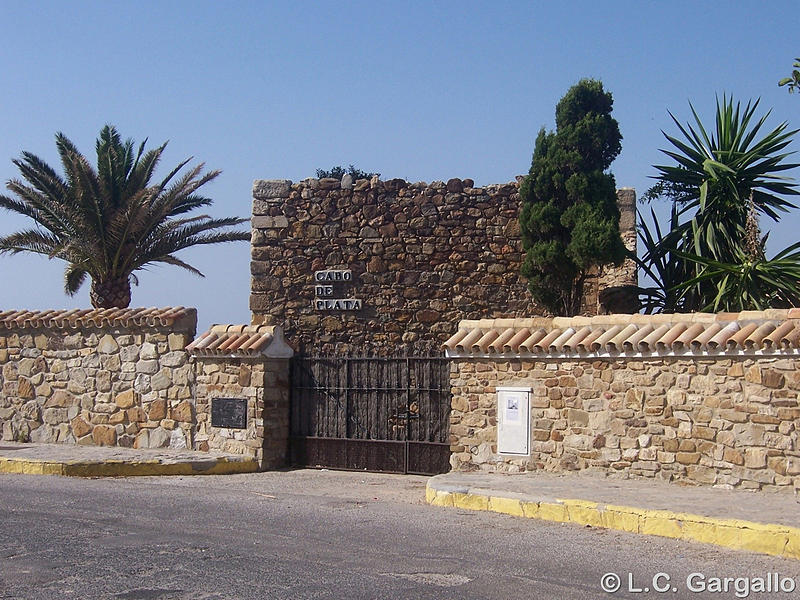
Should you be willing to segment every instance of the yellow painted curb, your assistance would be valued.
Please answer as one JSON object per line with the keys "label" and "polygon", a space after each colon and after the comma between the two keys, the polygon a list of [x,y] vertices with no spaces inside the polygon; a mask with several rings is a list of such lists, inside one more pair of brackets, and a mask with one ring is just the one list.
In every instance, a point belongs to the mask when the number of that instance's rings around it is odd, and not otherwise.
{"label": "yellow painted curb", "polygon": [[567,522],[629,532],[712,544],[733,549],[750,551],[788,558],[800,559],[800,528],[730,519],[720,519],[698,515],[661,510],[651,510],[625,506],[605,505],[590,501],[573,499],[557,499],[553,502],[536,502],[470,493],[448,492],[437,490],[429,485],[426,489],[426,498],[428,503],[435,506],[454,506],[460,508],[489,511],[510,515],[556,522]]}
{"label": "yellow painted curb", "polygon": [[232,461],[226,458],[202,460],[195,462],[163,463],[156,460],[131,461],[113,460],[101,462],[89,462],[75,461],[53,462],[31,459],[12,459],[0,457],[0,473],[11,474],[75,476],[80,477],[116,477],[178,475],[216,475],[257,472],[259,468],[257,460]]}
{"label": "yellow painted curb", "polygon": [[486,496],[471,494],[456,493],[452,493],[453,499],[453,505],[458,508],[477,510],[489,510],[489,498]]}
{"label": "yellow painted curb", "polygon": [[513,516],[525,516],[523,509],[522,504],[519,500],[497,497],[490,497],[488,510]]}

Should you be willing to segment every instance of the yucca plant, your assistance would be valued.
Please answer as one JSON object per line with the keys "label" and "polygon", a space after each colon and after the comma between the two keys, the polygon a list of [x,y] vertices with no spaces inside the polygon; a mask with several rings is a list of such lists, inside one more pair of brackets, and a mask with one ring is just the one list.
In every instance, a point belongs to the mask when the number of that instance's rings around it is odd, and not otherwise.
{"label": "yucca plant", "polygon": [[698,310],[715,312],[720,311],[736,312],[744,310],[763,310],[769,308],[784,308],[800,306],[800,241],[781,251],[773,259],[758,258],[754,259],[741,250],[737,254],[735,262],[721,262],[693,255],[679,254],[683,259],[699,265],[700,274],[694,278],[677,285],[676,290],[689,290],[698,284],[711,283],[716,293],[705,298],[706,303],[700,306]]}
{"label": "yucca plant", "polygon": [[798,195],[797,184],[781,173],[799,165],[785,162],[792,152],[784,152],[797,130],[789,130],[785,122],[759,138],[769,112],[756,120],[755,115],[759,102],[749,103],[742,109],[740,104],[725,96],[717,102],[715,130],[710,136],[690,103],[695,124],[683,126],[670,114],[685,140],[664,134],[676,150],[661,150],[678,164],[658,167],[657,185],[644,195],[649,199],[661,196],[673,201],[670,230],[663,234],[657,223],[653,232],[640,225],[639,236],[646,250],[638,262],[644,273],[654,279],[655,287],[639,289],[645,306],[661,311],[752,308],[795,302],[795,282],[790,278],[799,263],[795,246],[791,246],[769,261],[764,254],[766,238],[759,238],[759,217],[766,216],[777,222],[782,214],[796,206],[784,197]]}
{"label": "yucca plant", "polygon": [[782,152],[798,130],[789,130],[785,121],[761,138],[757,139],[770,112],[753,121],[759,101],[748,102],[743,111],[740,104],[723,95],[722,101],[717,100],[715,131],[709,135],[691,104],[695,125],[682,126],[671,112],[671,117],[686,140],[663,134],[678,151],[661,150],[676,161],[677,165],[656,165],[658,181],[682,192],[672,199],[679,205],[678,218],[692,215],[680,224],[681,241],[678,250],[719,261],[732,261],[744,241],[751,204],[758,216],[766,216],[777,222],[781,214],[796,206],[781,196],[800,195],[792,179],[779,174],[800,165],[783,162],[792,152]]}
{"label": "yucca plant", "polygon": [[684,260],[680,258],[674,248],[678,240],[678,227],[677,208],[673,204],[670,217],[670,228],[663,230],[653,209],[650,210],[652,226],[648,225],[641,213],[637,210],[637,234],[639,241],[639,247],[644,251],[640,258],[634,253],[630,254],[644,275],[649,278],[652,285],[645,287],[639,286],[639,301],[646,315],[656,312],[681,312],[686,306],[691,304],[690,297],[694,290],[678,289],[679,285],[686,279]]}
{"label": "yucca plant", "polygon": [[789,92],[792,93],[800,89],[800,58],[795,58],[795,62],[793,64],[793,69],[790,77],[782,78],[778,83],[779,86],[788,86]]}
{"label": "yucca plant", "polygon": [[201,276],[200,271],[177,257],[175,253],[190,246],[249,240],[248,231],[219,231],[246,222],[241,218],[212,218],[206,215],[186,216],[192,211],[211,204],[212,200],[197,193],[198,189],[218,176],[220,171],[203,172],[204,165],[200,164],[179,175],[191,159],[183,161],[158,182],[150,183],[166,145],[145,152],[146,139],[135,152],[133,140],[122,141],[114,126],[106,125],[96,142],[97,166],[96,170],[63,133],[56,134],[56,144],[64,173],[63,177],[36,155],[26,152],[12,162],[20,169],[23,180],[14,179],[7,182],[7,187],[16,197],[0,195],[0,207],[31,218],[35,227],[0,237],[0,253],[31,252],[66,261],[65,292],[74,296],[87,277],[91,278],[90,301],[95,308],[127,307],[131,299],[131,282],[138,283],[135,272],[155,263],[174,265]]}

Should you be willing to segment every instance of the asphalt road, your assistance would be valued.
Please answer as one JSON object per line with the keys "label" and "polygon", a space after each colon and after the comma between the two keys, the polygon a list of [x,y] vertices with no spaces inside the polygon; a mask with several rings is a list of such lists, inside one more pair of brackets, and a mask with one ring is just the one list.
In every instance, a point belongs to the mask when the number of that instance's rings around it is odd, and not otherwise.
{"label": "asphalt road", "polygon": [[[729,592],[695,593],[686,587],[716,586],[715,578],[763,578],[774,572],[800,586],[800,563],[672,540],[425,505],[423,501],[425,478],[306,470],[231,476],[94,479],[0,475],[0,598],[39,599],[301,599],[312,598],[371,599],[462,599],[717,598],[797,598],[800,593],[741,593],[744,583],[728,582]],[[602,591],[601,578],[606,572],[622,576],[622,591],[612,595]],[[655,574],[655,585],[667,592],[624,592],[631,581],[636,589],[651,587]]]}

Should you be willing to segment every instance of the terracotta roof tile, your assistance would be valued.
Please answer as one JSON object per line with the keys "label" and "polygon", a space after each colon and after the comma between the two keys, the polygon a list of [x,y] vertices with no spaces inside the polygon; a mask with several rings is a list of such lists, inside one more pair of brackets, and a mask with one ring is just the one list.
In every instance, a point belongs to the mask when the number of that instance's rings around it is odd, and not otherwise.
{"label": "terracotta roof tile", "polygon": [[538,353],[545,353],[549,351],[553,352],[555,351],[555,347],[551,350],[551,346],[556,339],[561,335],[562,329],[553,329],[537,342],[533,344],[533,350]]}
{"label": "terracotta roof tile", "polygon": [[564,345],[569,339],[573,337],[576,332],[572,327],[567,327],[569,328],[564,329],[560,335],[551,343],[548,349],[552,352],[557,351],[561,351]]}
{"label": "terracotta roof tile", "polygon": [[610,340],[606,343],[608,348],[613,351],[621,351],[629,337],[638,332],[637,326],[633,324],[630,324],[625,327]]}
{"label": "terracotta roof tile", "polygon": [[751,349],[759,345],[764,338],[775,330],[776,326],[774,322],[769,321],[760,325],[743,341],[746,348]]}
{"label": "terracotta roof tile", "polygon": [[673,350],[679,350],[683,348],[692,348],[692,343],[705,329],[703,324],[699,323],[693,323],[685,329],[671,344]]}
{"label": "terracotta roof tile", "polygon": [[281,328],[276,326],[261,325],[257,326],[245,325],[213,325],[210,329],[199,336],[187,346],[187,350],[193,355],[210,357],[221,356],[265,356],[271,358],[290,358],[293,354],[293,350],[285,343]]}
{"label": "terracotta roof tile", "polygon": [[469,334],[470,330],[465,328],[464,329],[460,329],[444,343],[444,346],[452,348],[456,348],[457,344],[462,340]]}
{"label": "terracotta roof tile", "polygon": [[689,325],[686,323],[677,323],[670,328],[664,335],[655,342],[655,347],[661,351],[668,351],[672,349],[673,345],[680,336],[687,330]]}
{"label": "terracotta roof tile", "polygon": [[744,347],[745,340],[757,329],[758,325],[755,323],[748,323],[741,328],[726,341],[726,346],[730,351],[738,347]]}
{"label": "terracotta roof tile", "polygon": [[39,311],[13,310],[0,312],[0,328],[12,329],[23,328],[44,328],[74,329],[86,327],[153,326],[168,326],[185,317],[196,319],[196,310],[192,308],[177,307],[154,308],[131,308],[48,310]]}
{"label": "terracotta roof tile", "polygon": [[654,329],[652,324],[647,324],[634,332],[623,341],[623,350],[626,352],[634,352],[638,351],[640,342],[653,332]]}
{"label": "terracotta roof tile", "polygon": [[499,337],[499,332],[494,329],[491,329],[483,335],[479,340],[475,342],[472,346],[473,351],[479,351],[483,353],[488,352],[488,347],[493,341]]}
{"label": "terracotta roof tile", "polygon": [[786,335],[795,329],[793,321],[786,321],[781,324],[772,332],[763,339],[763,343],[765,347],[781,347]]}
{"label": "terracotta roof tile", "polygon": [[508,342],[504,344],[503,348],[503,352],[513,352],[526,340],[530,337],[531,333],[529,328],[525,327],[518,331],[514,335]]}
{"label": "terracotta roof tile", "polygon": [[792,348],[796,348],[800,347],[800,323],[794,329],[786,334],[782,337],[781,342],[782,346],[787,349]]}
{"label": "terracotta roof tile", "polygon": [[670,325],[665,323],[660,325],[654,329],[641,340],[639,342],[636,347],[631,350],[642,352],[646,352],[654,350],[657,348],[657,342],[671,329]]}
{"label": "terracotta roof tile", "polygon": [[519,345],[520,349],[524,350],[528,352],[533,352],[536,344],[545,337],[547,334],[546,330],[542,328],[539,328],[532,331],[529,330],[529,334],[527,338]]}
{"label": "terracotta roof tile", "polygon": [[597,352],[602,349],[606,343],[613,339],[622,329],[622,325],[615,325],[605,330],[602,334],[591,343],[590,350]]}
{"label": "terracotta roof tile", "polygon": [[489,351],[496,353],[501,353],[505,352],[504,348],[506,347],[508,342],[513,338],[516,332],[513,327],[507,327],[489,346]]}
{"label": "terracotta roof tile", "polygon": [[714,314],[706,313],[647,315],[604,315],[595,317],[514,319],[462,321],[457,332],[443,344],[449,356],[515,356],[532,355],[547,356],[592,355],[596,356],[680,354],[706,355],[756,353],[783,353],[800,354],[800,309],[781,310],[773,309],[765,311],[750,311]]}
{"label": "terracotta roof tile", "polygon": [[562,349],[566,351],[577,351],[578,346],[592,331],[591,327],[587,325],[582,327],[571,336],[562,344]]}
{"label": "terracotta roof tile", "polygon": [[472,345],[479,340],[482,336],[482,331],[476,328],[466,334],[461,340],[458,344],[457,347],[463,350],[471,351]]}
{"label": "terracotta roof tile", "polygon": [[740,330],[740,324],[735,320],[730,322],[716,334],[708,340],[707,345],[711,350],[716,350],[719,348],[725,348],[729,339]]}
{"label": "terracotta roof tile", "polygon": [[715,335],[721,331],[722,327],[718,322],[712,323],[698,334],[694,339],[690,341],[691,348],[694,350],[702,350]]}
{"label": "terracotta roof tile", "polygon": [[580,342],[577,345],[577,350],[580,352],[587,352],[591,351],[592,345],[604,332],[604,330],[598,327],[596,327]]}

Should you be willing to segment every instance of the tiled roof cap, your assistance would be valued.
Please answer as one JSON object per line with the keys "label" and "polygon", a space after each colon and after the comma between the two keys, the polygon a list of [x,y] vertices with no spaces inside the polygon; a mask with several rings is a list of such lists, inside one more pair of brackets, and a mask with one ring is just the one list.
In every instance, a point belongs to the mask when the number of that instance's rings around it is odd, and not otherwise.
{"label": "tiled roof cap", "polygon": [[463,320],[455,334],[443,344],[446,354],[453,357],[514,356],[637,356],[691,354],[705,355],[758,353],[763,354],[800,354],[800,308],[745,311],[738,313],[705,313],[641,315],[604,315],[595,317]]}
{"label": "tiled roof cap", "polygon": [[196,310],[192,308],[177,307],[154,308],[129,308],[50,310],[37,311],[15,310],[0,312],[0,328],[13,329],[46,327],[50,328],[73,329],[88,327],[118,326],[127,327],[134,325],[139,326],[170,326],[180,319],[189,316],[196,320]]}
{"label": "tiled roof cap", "polygon": [[284,340],[282,330],[279,326],[257,325],[213,325],[210,329],[199,336],[187,346],[187,350],[194,356],[263,356],[271,358],[288,358],[293,355],[293,351]]}

